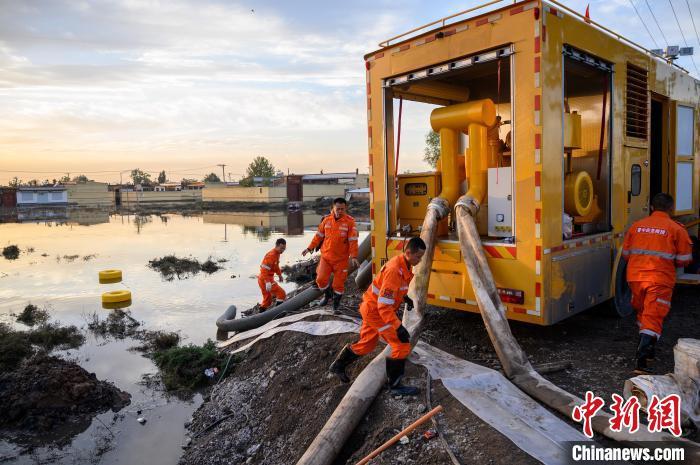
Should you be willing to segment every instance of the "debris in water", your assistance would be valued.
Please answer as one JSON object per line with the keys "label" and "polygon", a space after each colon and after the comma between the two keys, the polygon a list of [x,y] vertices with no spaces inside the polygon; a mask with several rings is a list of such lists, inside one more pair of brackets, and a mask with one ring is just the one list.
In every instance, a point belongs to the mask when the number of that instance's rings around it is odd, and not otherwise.
{"label": "debris in water", "polygon": [[431,429],[426,431],[423,434],[423,438],[426,440],[430,440],[438,436],[437,430]]}
{"label": "debris in water", "polygon": [[205,370],[204,369],[204,374],[209,378],[213,378],[217,373],[218,375],[219,369],[216,367],[212,367],[214,368],[209,368]]}
{"label": "debris in water", "polygon": [[144,418],[143,417],[139,417],[138,419],[137,417],[137,421],[141,424],[145,424],[147,420]]}
{"label": "debris in water", "polygon": [[16,245],[11,245],[3,248],[2,254],[6,260],[14,260],[18,258],[20,253],[20,248]]}
{"label": "debris in water", "polygon": [[[205,375],[206,369],[215,367],[221,371],[226,363],[227,355],[218,351],[213,341],[209,340],[203,346],[189,345],[181,347],[174,347],[167,350],[154,353],[153,358],[161,373],[163,382],[167,390],[178,390],[183,389],[190,390],[209,385],[210,378]],[[234,356],[230,362],[234,364],[239,361],[241,357]],[[228,373],[234,371],[229,368]]]}

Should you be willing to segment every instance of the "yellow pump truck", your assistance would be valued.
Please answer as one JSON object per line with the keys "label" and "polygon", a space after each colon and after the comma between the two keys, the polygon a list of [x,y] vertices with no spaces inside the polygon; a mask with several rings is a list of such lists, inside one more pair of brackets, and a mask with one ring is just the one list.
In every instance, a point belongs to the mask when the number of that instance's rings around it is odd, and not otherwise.
{"label": "yellow pump truck", "polygon": [[[497,9],[497,1],[448,17],[380,43],[380,49],[365,56],[366,69],[373,273],[390,257],[400,252],[406,238],[418,233],[431,198],[441,196],[451,205],[467,191],[479,203],[476,221],[488,261],[509,318],[547,326],[616,296],[616,287],[625,277],[616,272],[624,232],[632,222],[649,214],[649,198],[659,192],[669,192],[676,199],[676,219],[688,223],[698,218],[700,165],[697,159],[700,83],[681,68],[556,2],[522,1]],[[440,225],[428,294],[429,304],[467,311],[478,311],[451,217]],[[397,174],[396,157],[400,133],[395,122],[403,100],[434,106],[429,123],[440,138],[440,157],[435,172]],[[698,282],[700,275],[682,274],[681,281]],[[697,235],[697,225],[689,231]]]}

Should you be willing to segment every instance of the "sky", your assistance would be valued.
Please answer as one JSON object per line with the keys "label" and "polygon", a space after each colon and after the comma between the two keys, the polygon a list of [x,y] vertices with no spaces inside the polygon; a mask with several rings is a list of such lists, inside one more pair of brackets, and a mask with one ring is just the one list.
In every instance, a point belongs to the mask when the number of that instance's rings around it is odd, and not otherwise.
{"label": "sky", "polygon": [[[364,0],[348,2],[303,1],[114,0],[110,1],[0,0],[0,185],[15,177],[42,180],[83,173],[98,181],[118,181],[120,173],[138,167],[155,175],[164,169],[170,179],[201,178],[208,172],[223,172],[216,164],[225,164],[226,177],[241,179],[249,162],[257,155],[267,156],[277,169],[297,173],[367,170],[367,145],[363,54],[376,50],[380,41],[436,19],[484,3],[474,1]],[[564,3],[582,13],[590,2],[591,18],[649,48],[665,47],[665,43],[696,47],[695,63],[700,64],[700,43],[689,13],[700,28],[700,0],[606,0],[585,2],[576,0]],[[422,114],[406,112],[407,131],[402,136],[402,170],[420,171],[428,167],[422,162],[423,138],[429,126]],[[698,77],[694,63],[686,56],[677,62]]]}

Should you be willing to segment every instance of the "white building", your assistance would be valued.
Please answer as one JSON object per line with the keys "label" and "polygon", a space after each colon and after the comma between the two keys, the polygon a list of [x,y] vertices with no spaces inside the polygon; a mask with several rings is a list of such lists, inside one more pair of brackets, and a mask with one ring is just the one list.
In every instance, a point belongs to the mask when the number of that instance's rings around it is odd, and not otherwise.
{"label": "white building", "polygon": [[68,196],[65,186],[48,186],[36,187],[29,186],[25,187],[20,187],[17,192],[17,206],[35,206],[58,205],[64,205],[68,203]]}

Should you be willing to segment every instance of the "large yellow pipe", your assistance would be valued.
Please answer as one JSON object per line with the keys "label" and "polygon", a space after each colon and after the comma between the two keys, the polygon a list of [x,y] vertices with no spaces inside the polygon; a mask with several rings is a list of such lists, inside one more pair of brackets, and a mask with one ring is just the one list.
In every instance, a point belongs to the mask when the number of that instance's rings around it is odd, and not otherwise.
{"label": "large yellow pipe", "polygon": [[444,107],[434,110],[431,114],[431,127],[440,134],[441,146],[441,156],[440,160],[442,184],[442,189],[440,197],[446,199],[452,207],[459,197],[459,186],[461,182],[459,156],[459,136],[460,132],[468,131],[470,139],[469,159],[467,165],[469,169],[470,188],[468,194],[476,203],[477,207],[482,202],[486,192],[487,157],[486,136],[487,127],[492,126],[496,120],[496,111],[494,103],[489,99],[483,99]]}

